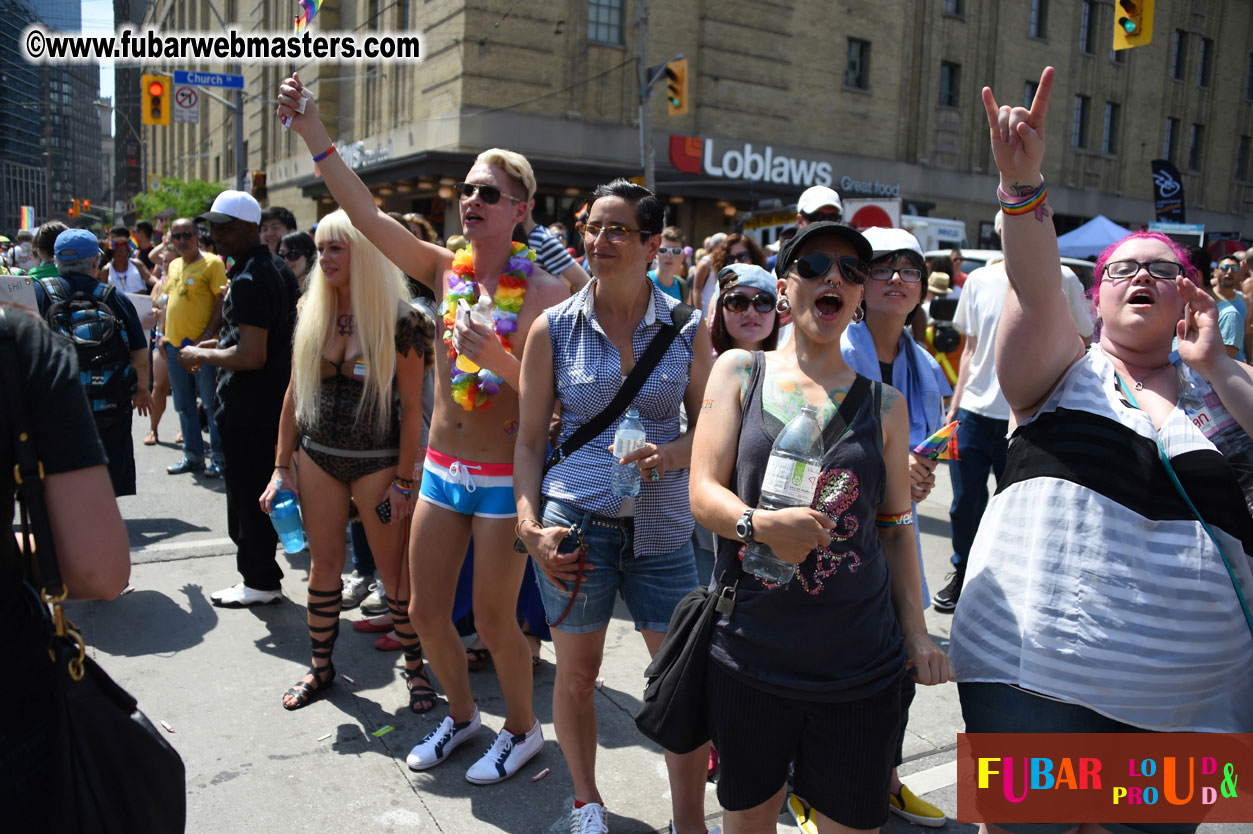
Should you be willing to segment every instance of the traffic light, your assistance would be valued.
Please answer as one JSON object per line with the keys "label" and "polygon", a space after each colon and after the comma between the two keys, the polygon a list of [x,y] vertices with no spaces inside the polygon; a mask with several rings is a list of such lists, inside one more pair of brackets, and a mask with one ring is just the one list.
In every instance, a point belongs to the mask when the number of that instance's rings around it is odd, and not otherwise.
{"label": "traffic light", "polygon": [[76,198],[72,198],[70,207],[67,215],[72,218],[79,216],[81,212],[80,207],[80,201]]}
{"label": "traffic light", "polygon": [[171,120],[171,106],[170,97],[171,81],[168,76],[148,75],[142,75],[141,80],[142,103],[141,118],[143,125],[168,126]]}
{"label": "traffic light", "polygon": [[1154,0],[1118,0],[1114,9],[1114,17],[1115,23],[1113,39],[1113,50],[1120,50],[1147,45],[1152,41]]}
{"label": "traffic light", "polygon": [[89,199],[85,198],[81,200],[82,212],[86,213],[90,212],[91,208],[91,204]]}
{"label": "traffic light", "polygon": [[668,115],[673,116],[684,115],[688,113],[688,62],[685,57],[668,62],[665,69],[667,81],[667,107]]}

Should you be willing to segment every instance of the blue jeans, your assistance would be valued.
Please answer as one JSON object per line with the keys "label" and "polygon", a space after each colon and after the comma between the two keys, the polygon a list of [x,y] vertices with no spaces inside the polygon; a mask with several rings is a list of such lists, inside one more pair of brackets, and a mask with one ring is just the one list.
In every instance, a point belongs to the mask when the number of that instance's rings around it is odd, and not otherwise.
{"label": "blue jeans", "polygon": [[[211,417],[214,412],[216,381],[216,367],[204,363],[196,374],[191,374],[180,365],[177,358],[178,349],[169,343],[165,345],[168,370],[174,403],[184,441],[184,456],[194,461],[203,461],[205,453],[197,406],[197,394]],[[209,419],[209,430],[212,461],[220,467],[223,462],[221,443],[216,420]]]}
{"label": "blue jeans", "polygon": [[964,409],[959,409],[957,417],[961,422],[956,435],[959,459],[950,463],[949,470],[952,485],[953,501],[950,508],[952,544],[954,551],[950,561],[960,571],[964,571],[967,559],[981,519],[989,499],[987,484],[989,472],[993,473],[999,483],[1003,475],[1006,463],[1008,420],[989,418]]}

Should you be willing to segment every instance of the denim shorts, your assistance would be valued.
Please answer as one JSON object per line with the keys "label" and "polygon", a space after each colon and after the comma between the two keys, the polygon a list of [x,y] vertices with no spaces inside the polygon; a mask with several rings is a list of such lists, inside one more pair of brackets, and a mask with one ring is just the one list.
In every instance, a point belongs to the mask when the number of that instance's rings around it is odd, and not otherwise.
{"label": "denim shorts", "polygon": [[[1135,733],[1150,732],[1100,714],[1084,706],[1039,695],[1010,684],[985,682],[958,682],[958,690],[966,732],[971,733]],[[1191,834],[1199,825],[1195,823],[1100,823],[1113,834]],[[1014,834],[1062,834],[1075,828],[1076,823],[999,824]]]}
{"label": "denim shorts", "polygon": [[[544,526],[579,526],[583,533],[587,564],[593,568],[585,573],[572,607],[556,629],[574,634],[595,632],[606,627],[612,618],[616,595],[622,595],[638,630],[666,632],[675,607],[687,594],[698,586],[693,549],[690,540],[673,552],[637,558],[633,555],[633,526],[630,520],[622,521],[588,513],[559,500],[546,498],[541,515]],[[536,564],[537,580],[549,623],[559,620],[570,604],[574,582],[564,583],[565,589],[560,591]]]}

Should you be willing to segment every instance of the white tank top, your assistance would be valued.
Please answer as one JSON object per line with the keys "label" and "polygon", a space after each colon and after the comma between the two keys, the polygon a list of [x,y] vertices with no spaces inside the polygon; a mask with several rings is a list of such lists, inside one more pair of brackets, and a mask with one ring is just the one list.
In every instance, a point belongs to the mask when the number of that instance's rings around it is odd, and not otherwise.
{"label": "white tank top", "polygon": [[118,272],[110,260],[108,284],[115,287],[124,292],[130,292],[145,293],[148,288],[135,264],[128,260],[126,272]]}

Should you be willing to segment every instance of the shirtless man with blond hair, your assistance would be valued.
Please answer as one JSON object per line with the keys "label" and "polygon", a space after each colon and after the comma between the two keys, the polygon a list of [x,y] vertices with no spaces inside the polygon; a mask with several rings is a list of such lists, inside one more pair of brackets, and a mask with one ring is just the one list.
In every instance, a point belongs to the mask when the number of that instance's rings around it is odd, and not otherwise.
{"label": "shirtless man with blond hair", "polygon": [[[449,716],[411,750],[406,763],[418,771],[440,764],[480,727],[480,715],[471,691],[464,648],[451,619],[456,584],[471,536],[476,544],[473,595],[476,628],[494,660],[506,707],[505,725],[489,749],[468,771],[465,778],[477,785],[500,781],[512,775],[543,746],[541,730],[532,708],[532,668],[530,648],[517,622],[515,607],[527,560],[514,551],[516,508],[513,497],[512,466],[519,413],[518,390],[521,352],[531,325],[544,309],[569,297],[564,283],[533,266],[516,316],[516,332],[496,334],[491,327],[462,320],[454,328],[460,356],[492,374],[472,377],[450,368],[450,346],[437,345],[435,401],[420,495],[411,522],[409,559],[412,582],[409,613],[449,702]],[[280,86],[278,115],[291,118],[290,128],[303,138],[331,194],[359,230],[403,272],[431,288],[442,311],[449,292],[471,276],[480,298],[497,301],[502,274],[517,267],[512,241],[513,230],[530,212],[536,186],[531,166],[521,154],[497,149],[482,152],[458,188],[461,228],[472,249],[472,276],[453,272],[454,253],[419,239],[377,207],[368,189],[336,153],[313,100],[307,97],[303,115],[295,110],[304,92],[297,75]],[[502,336],[512,344],[512,354],[502,345]]]}

